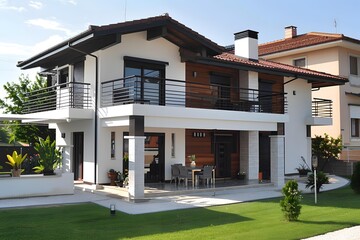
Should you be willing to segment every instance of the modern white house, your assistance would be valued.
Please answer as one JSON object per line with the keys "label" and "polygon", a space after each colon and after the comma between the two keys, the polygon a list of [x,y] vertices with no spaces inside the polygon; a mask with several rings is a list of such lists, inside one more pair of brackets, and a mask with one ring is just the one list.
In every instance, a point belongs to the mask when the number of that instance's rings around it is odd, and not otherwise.
{"label": "modern white house", "polygon": [[41,67],[41,74],[47,77],[48,88],[30,94],[25,114],[28,122],[48,123],[50,128],[56,129],[56,142],[64,148],[63,160],[64,172],[74,172],[74,178],[96,185],[109,183],[107,172],[111,169],[122,171],[129,170],[129,193],[132,198],[142,198],[144,194],[144,183],[150,181],[169,181],[171,177],[171,165],[177,163],[189,165],[188,156],[196,154],[196,165],[215,165],[217,178],[233,178],[239,172],[245,172],[249,181],[258,181],[259,173],[280,188],[284,182],[284,174],[295,173],[303,156],[310,165],[311,153],[311,125],[332,124],[330,115],[313,114],[314,103],[311,98],[312,89],[344,84],[348,79],[325,73],[258,59],[258,32],[247,30],[235,34],[235,48],[233,53],[166,15],[102,26],[91,26],[85,31],[65,41],[18,64],[21,69]]}

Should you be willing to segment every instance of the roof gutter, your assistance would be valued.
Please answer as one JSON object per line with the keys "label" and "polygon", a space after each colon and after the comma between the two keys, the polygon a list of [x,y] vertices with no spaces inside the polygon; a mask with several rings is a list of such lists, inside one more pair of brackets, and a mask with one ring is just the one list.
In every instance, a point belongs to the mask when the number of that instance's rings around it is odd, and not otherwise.
{"label": "roof gutter", "polygon": [[71,41],[71,45],[73,46],[83,42],[89,39],[94,37],[94,33],[92,32],[89,34],[87,34],[83,37],[79,37],[84,34],[80,34],[80,36],[75,37],[59,44],[54,47],[44,51],[35,56],[24,61],[18,63],[17,66],[24,70],[25,69],[26,69],[33,64],[39,61],[54,55],[69,48]]}

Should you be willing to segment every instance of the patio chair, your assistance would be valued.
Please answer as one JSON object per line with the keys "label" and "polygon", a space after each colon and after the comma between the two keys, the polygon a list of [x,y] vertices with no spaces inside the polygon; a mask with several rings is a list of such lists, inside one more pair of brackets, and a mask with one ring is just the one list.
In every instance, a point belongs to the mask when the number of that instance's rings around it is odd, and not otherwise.
{"label": "patio chair", "polygon": [[204,184],[205,181],[206,179],[206,183],[208,186],[209,182],[210,179],[210,181],[212,180],[212,176],[213,166],[204,166],[203,171],[199,172],[197,175],[197,177],[198,179],[203,181]]}
{"label": "patio chair", "polygon": [[178,166],[179,170],[179,174],[180,173],[178,177],[180,183],[180,180],[184,180],[185,184],[185,185],[187,188],[188,180],[192,180],[192,173],[188,171],[188,169],[184,166]]}
{"label": "patio chair", "polygon": [[180,165],[178,164],[173,164],[175,165],[171,165],[171,180],[170,182],[171,184],[174,179],[176,185],[177,182],[180,174],[179,166],[181,166],[181,163]]}

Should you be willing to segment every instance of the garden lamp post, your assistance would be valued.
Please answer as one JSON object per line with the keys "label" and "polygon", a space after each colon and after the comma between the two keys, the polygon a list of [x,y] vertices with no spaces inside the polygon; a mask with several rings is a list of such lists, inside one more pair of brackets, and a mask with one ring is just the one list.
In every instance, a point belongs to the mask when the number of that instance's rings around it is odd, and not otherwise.
{"label": "garden lamp post", "polygon": [[110,214],[111,216],[115,216],[116,210],[116,205],[114,204],[110,204]]}
{"label": "garden lamp post", "polygon": [[315,204],[317,204],[317,180],[316,169],[318,165],[318,157],[315,155],[313,155],[312,158],[312,165],[314,169],[314,181],[315,197]]}

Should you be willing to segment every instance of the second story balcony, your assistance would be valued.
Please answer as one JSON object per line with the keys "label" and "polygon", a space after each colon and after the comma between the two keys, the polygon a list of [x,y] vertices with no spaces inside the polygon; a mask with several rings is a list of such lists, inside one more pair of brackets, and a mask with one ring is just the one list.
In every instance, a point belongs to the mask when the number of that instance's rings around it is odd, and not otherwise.
{"label": "second story balcony", "polygon": [[143,104],[173,106],[196,108],[236,111],[272,113],[283,114],[287,112],[287,107],[286,94],[282,92],[262,91],[254,89],[238,88],[216,84],[207,84],[169,79],[134,76],[103,82],[101,86],[101,107],[105,107],[129,104]]}
{"label": "second story balcony", "polygon": [[327,118],[331,118],[332,116],[332,101],[328,99],[314,98],[312,102],[312,116],[314,117]]}
{"label": "second story balcony", "polygon": [[332,101],[327,99],[315,98],[313,98],[312,105],[312,115],[313,116],[308,119],[307,120],[307,124],[313,126],[327,126],[332,125]]}
{"label": "second story balcony", "polygon": [[70,82],[33,91],[26,94],[26,100],[24,103],[23,113],[27,114],[57,110],[69,108],[80,109],[87,109],[91,108],[90,88],[90,84],[86,83]]}

